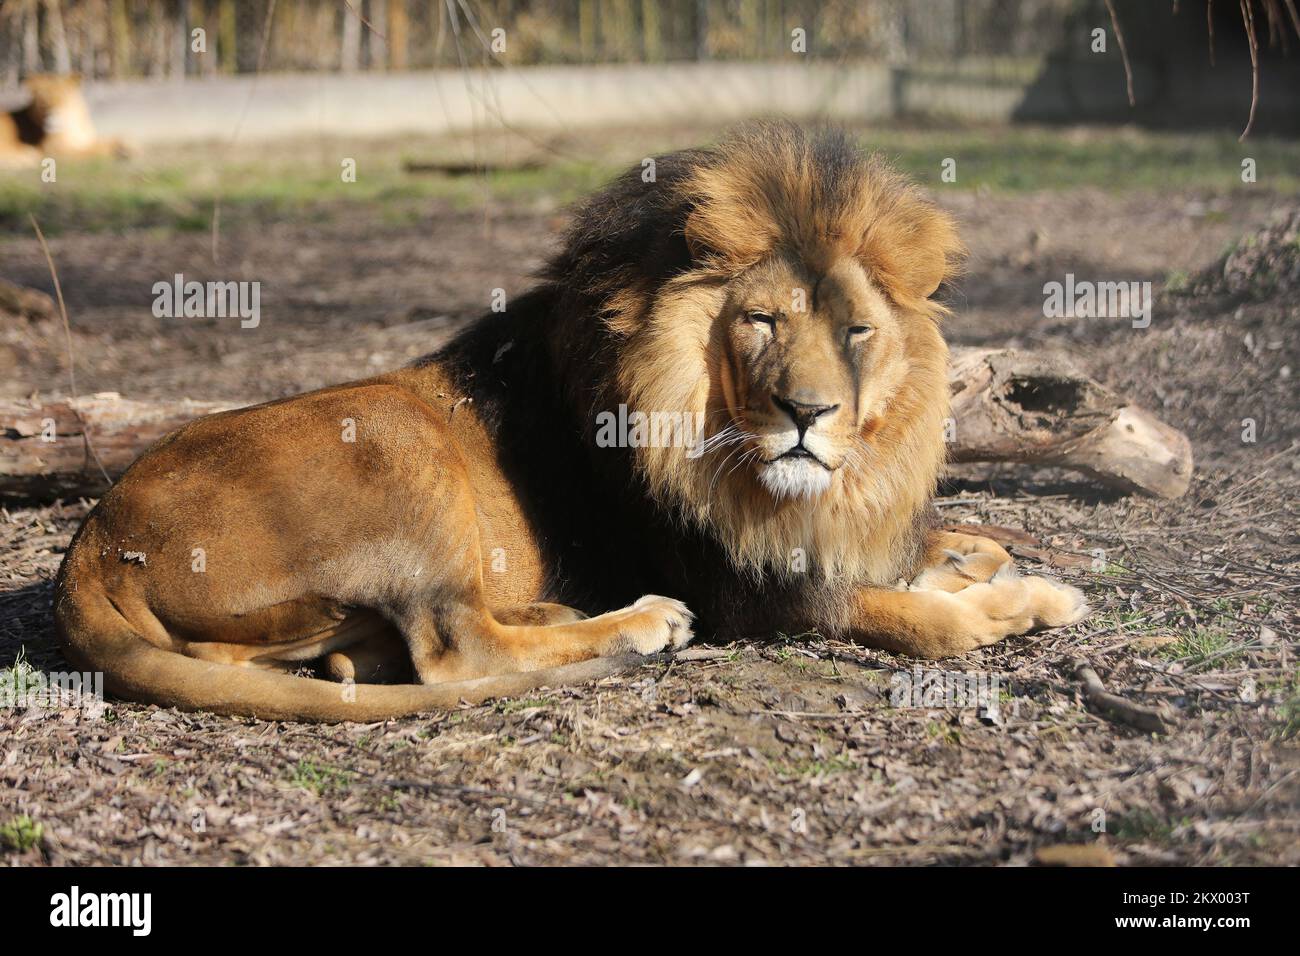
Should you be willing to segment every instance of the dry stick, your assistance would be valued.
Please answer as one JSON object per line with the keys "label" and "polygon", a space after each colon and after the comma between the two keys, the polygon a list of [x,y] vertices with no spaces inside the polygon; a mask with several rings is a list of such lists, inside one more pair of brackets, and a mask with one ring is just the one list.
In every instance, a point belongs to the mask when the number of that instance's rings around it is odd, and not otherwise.
{"label": "dry stick", "polygon": [[1252,7],[1248,0],[1239,0],[1248,37],[1252,68],[1252,96],[1247,125],[1239,138],[1239,142],[1244,141],[1252,129],[1255,119],[1259,90],[1258,44],[1256,39]]}
{"label": "dry stick", "polygon": [[90,429],[78,409],[76,403],[78,397],[75,376],[75,366],[69,320],[58,274],[45,238],[34,215],[29,212],[29,218],[32,224],[51,273],[65,336],[70,384],[70,407],[81,426],[84,449],[87,458],[93,458],[105,481],[110,485],[113,481],[109,476],[91,442]]}
{"label": "dry stick", "polygon": [[1105,0],[1116,38],[1120,51],[1126,78],[1127,94],[1130,107],[1135,106],[1132,71],[1123,34],[1119,26],[1115,9],[1112,0]]}
{"label": "dry stick", "polygon": [[1298,37],[1300,37],[1300,12],[1297,11],[1295,0],[1285,0],[1286,4],[1292,23],[1294,29]]}
{"label": "dry stick", "polygon": [[1135,704],[1107,691],[1093,668],[1083,658],[1075,658],[1071,665],[1074,677],[1083,683],[1083,692],[1087,701],[1106,716],[1151,733],[1168,733],[1173,726],[1173,721],[1162,713],[1158,708]]}
{"label": "dry stick", "polygon": [[1214,30],[1212,8],[1213,0],[1207,0],[1207,28],[1210,64],[1212,68],[1216,65],[1215,60],[1214,35]]}

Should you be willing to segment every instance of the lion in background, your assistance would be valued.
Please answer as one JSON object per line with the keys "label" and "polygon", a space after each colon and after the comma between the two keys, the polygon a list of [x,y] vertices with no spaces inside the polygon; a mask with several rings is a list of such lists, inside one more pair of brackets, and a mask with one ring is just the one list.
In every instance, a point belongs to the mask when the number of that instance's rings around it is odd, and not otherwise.
{"label": "lion in background", "polygon": [[81,88],[81,77],[74,75],[33,74],[27,77],[24,84],[31,101],[21,108],[0,115],[0,165],[33,166],[46,156],[126,156],[128,151],[118,139],[101,139],[96,133]]}
{"label": "lion in background", "polygon": [[[946,354],[935,295],[963,254],[954,221],[881,161],[863,156],[842,133],[759,123],[715,146],[658,157],[651,182],[635,167],[582,206],[538,285],[501,312],[485,315],[440,351],[394,373],[194,421],[144,453],[85,519],[59,571],[54,613],[68,659],[105,675],[110,692],[157,704],[274,718],[375,720],[591,676],[582,662],[683,646],[698,626],[725,637],[809,630],[927,658],[963,653],[1035,627],[1072,624],[1088,612],[1079,590],[1017,571],[1003,548],[985,538],[931,530],[931,500],[945,456]],[[703,433],[690,447],[644,441],[596,442],[597,419],[617,408],[700,416]],[[309,663],[319,678],[286,674]]]}

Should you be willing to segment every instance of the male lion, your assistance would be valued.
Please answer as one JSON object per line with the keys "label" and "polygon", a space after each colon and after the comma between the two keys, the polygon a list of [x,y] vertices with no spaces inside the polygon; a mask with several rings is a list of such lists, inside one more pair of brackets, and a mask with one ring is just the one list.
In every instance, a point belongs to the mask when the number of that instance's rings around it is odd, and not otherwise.
{"label": "male lion", "polygon": [[[931,297],[953,268],[960,249],[953,221],[879,161],[863,158],[842,134],[759,124],[717,146],[659,157],[652,183],[634,168],[581,208],[537,288],[469,328],[441,351],[391,374],[195,421],[157,444],[105,495],[76,536],[59,575],[55,611],[69,660],[103,673],[112,693],[165,705],[278,718],[373,720],[586,675],[590,669],[525,673],[623,652],[651,653],[689,641],[694,608],[712,633],[761,635],[810,629],[917,656],[955,655],[1029,629],[1077,622],[1087,610],[1077,589],[1016,573],[1006,552],[988,539],[929,530],[929,503],[943,459],[947,353]],[[636,435],[597,443],[597,421],[616,411],[625,418],[658,411],[704,422],[702,438],[689,447]],[[280,673],[314,659],[334,679],[356,678],[360,688]],[[419,684],[373,684],[398,678],[409,665]]]}

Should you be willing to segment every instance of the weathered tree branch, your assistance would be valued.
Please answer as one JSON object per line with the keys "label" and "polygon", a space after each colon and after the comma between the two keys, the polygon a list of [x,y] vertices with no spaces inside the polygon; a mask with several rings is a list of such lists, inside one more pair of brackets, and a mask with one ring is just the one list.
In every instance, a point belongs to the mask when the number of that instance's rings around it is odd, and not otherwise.
{"label": "weathered tree branch", "polygon": [[166,402],[136,401],[122,398],[115,393],[102,393],[77,399],[35,404],[11,400],[0,401],[0,495],[27,500],[51,500],[58,497],[97,496],[105,490],[105,481],[85,441],[87,429],[105,471],[115,479],[151,444],[192,419],[238,404],[191,401],[187,399]]}

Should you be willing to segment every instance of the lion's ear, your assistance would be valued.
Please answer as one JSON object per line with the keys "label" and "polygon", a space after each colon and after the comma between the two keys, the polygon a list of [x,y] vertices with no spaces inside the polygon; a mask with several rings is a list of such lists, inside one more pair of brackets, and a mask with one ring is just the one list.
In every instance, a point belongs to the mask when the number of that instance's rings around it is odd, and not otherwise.
{"label": "lion's ear", "polygon": [[929,312],[937,310],[934,304],[927,301],[944,281],[958,273],[965,250],[958,235],[955,221],[946,213],[919,197],[911,196],[869,226],[859,253],[864,265],[886,288],[895,301],[906,307]]}

